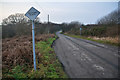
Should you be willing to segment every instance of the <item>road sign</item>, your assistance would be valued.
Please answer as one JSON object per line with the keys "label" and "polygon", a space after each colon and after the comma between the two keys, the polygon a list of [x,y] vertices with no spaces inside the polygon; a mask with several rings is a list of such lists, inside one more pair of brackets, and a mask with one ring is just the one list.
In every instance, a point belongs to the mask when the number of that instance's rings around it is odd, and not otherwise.
{"label": "road sign", "polygon": [[82,30],[82,28],[79,29]]}
{"label": "road sign", "polygon": [[81,32],[82,28],[80,26],[80,34],[81,36]]}
{"label": "road sign", "polygon": [[41,13],[33,7],[31,7],[27,13],[24,15],[26,16],[31,20],[33,20]]}
{"label": "road sign", "polygon": [[35,44],[34,31],[34,21],[36,17],[41,13],[33,7],[29,8],[31,9],[24,15],[27,16],[31,21],[32,19],[32,33],[33,45],[33,55],[34,67],[35,72],[36,70],[36,62],[35,49]]}

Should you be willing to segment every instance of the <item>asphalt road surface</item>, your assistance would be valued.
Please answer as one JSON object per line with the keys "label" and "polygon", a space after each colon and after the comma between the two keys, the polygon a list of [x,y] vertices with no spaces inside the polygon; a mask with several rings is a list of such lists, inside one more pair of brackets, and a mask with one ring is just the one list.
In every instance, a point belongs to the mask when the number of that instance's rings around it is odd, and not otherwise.
{"label": "asphalt road surface", "polygon": [[102,44],[95,42],[87,40],[75,38],[69,37],[62,34],[58,34],[60,33],[58,32],[56,33],[59,38],[55,41],[54,46],[55,53],[56,53],[58,58],[63,65],[66,73],[67,73],[70,78],[117,78],[118,76],[118,59],[120,56],[118,53],[118,48],[116,47],[111,46]]}

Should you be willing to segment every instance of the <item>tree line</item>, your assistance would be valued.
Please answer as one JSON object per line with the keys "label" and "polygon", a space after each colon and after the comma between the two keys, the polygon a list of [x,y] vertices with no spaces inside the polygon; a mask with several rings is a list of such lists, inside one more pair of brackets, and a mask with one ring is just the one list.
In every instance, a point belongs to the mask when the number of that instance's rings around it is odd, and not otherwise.
{"label": "tree line", "polygon": [[[34,22],[35,22],[35,32],[36,36],[38,34],[43,34],[54,33],[60,30],[62,30],[64,34],[66,31],[67,33],[79,35],[80,33],[80,26],[82,29],[82,35],[85,36],[113,36],[118,35],[118,30],[120,21],[118,19],[118,15],[119,17],[118,12],[120,11],[116,10],[98,20],[96,24],[92,25],[91,24],[87,25],[85,25],[77,21],[73,21],[70,23],[65,23],[59,24],[48,22],[50,23],[45,22],[47,23],[41,23],[39,18],[37,17]],[[31,22],[24,14],[16,13],[18,14],[14,14],[7,17],[8,18],[3,19],[2,24],[2,38],[7,38],[17,36],[27,35],[31,35],[32,34],[31,30],[32,32]]]}
{"label": "tree line", "polygon": [[106,37],[112,37],[119,36],[119,32],[120,24],[119,16],[120,10],[116,10],[112,12],[105,16],[104,16],[101,18],[97,20],[96,24],[81,25],[78,25],[80,26],[75,28],[75,24],[73,28],[72,26],[71,29],[66,32],[70,34],[80,35],[80,31],[79,27],[82,27],[82,35],[85,36],[91,36]]}
{"label": "tree line", "polygon": [[[31,22],[32,24],[31,20],[28,19],[24,14],[18,13],[16,14],[11,15],[4,19],[3,18],[2,25],[2,38],[8,38],[16,36],[29,35],[33,34],[32,33],[32,27],[30,26],[32,26]],[[35,24],[35,32],[36,36],[37,34],[41,34],[54,33],[59,30],[60,30],[59,27],[59,26],[60,25],[49,22],[49,24],[47,23],[41,23],[39,18],[37,17],[34,22]]]}

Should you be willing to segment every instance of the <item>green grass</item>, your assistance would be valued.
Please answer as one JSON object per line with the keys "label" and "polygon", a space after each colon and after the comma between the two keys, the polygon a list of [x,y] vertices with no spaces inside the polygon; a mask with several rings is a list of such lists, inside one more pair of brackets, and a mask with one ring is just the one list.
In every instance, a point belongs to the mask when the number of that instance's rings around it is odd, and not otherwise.
{"label": "green grass", "polygon": [[39,59],[37,59],[38,55],[36,53],[36,61],[37,67],[37,71],[34,71],[34,68],[29,68],[26,66],[21,66],[19,65],[10,70],[7,71],[9,72],[3,75],[7,77],[5,78],[15,78],[16,80],[23,79],[33,80],[35,78],[39,79],[40,78],[67,78],[67,76],[63,70],[63,67],[62,66],[56,57],[56,53],[55,55],[53,48],[51,48],[51,46],[53,42],[56,38],[48,38],[48,40],[46,41],[41,41],[37,43],[36,43],[35,47],[36,45],[36,51],[38,50],[40,54],[39,57]]}
{"label": "green grass", "polygon": [[[45,73],[45,77],[50,78],[67,78],[67,77],[63,70],[62,65],[61,65],[56,57],[55,53],[54,52],[53,48],[51,48],[51,46],[53,42],[56,38],[50,38],[45,42],[46,41],[42,41],[36,44],[36,47],[40,52],[42,56],[41,59],[42,62],[41,62],[44,66],[45,69],[46,67]],[[39,68],[39,65],[38,66]]]}
{"label": "green grass", "polygon": [[115,46],[120,46],[120,43],[116,43],[106,40],[96,40],[92,38],[84,37],[86,36],[75,35],[69,34],[65,34],[65,35],[76,38],[84,39],[94,41],[100,43],[107,44]]}

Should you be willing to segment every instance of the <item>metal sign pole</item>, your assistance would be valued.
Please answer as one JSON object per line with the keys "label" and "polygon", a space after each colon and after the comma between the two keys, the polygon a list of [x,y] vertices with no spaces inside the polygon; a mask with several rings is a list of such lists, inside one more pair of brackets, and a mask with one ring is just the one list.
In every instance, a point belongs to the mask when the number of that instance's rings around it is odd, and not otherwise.
{"label": "metal sign pole", "polygon": [[34,67],[35,72],[36,70],[36,62],[35,49],[35,43],[34,30],[34,21],[32,19],[32,33],[33,45],[33,55]]}
{"label": "metal sign pole", "polygon": [[34,21],[36,18],[40,13],[40,12],[33,7],[31,7],[27,13],[24,15],[27,16],[31,21],[32,19],[32,33],[33,45],[33,56],[34,68],[35,72],[36,70],[36,62],[35,49],[35,39],[34,35],[35,37],[34,30]]}

